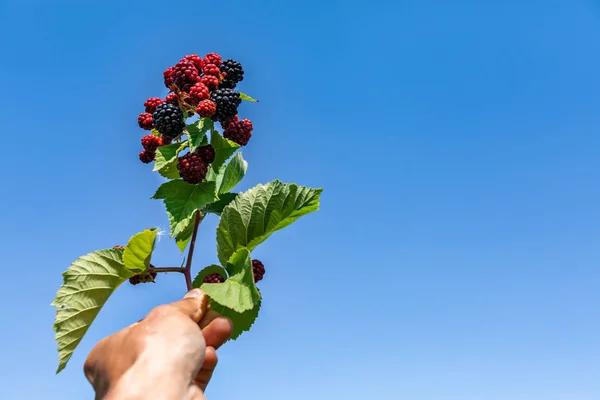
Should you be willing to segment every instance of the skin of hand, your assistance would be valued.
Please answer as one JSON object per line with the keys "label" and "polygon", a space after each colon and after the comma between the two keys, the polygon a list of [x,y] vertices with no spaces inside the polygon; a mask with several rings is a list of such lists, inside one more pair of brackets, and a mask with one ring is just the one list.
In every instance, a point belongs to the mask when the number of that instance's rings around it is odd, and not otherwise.
{"label": "skin of hand", "polygon": [[91,351],[84,365],[84,373],[96,392],[96,399],[119,400],[161,399],[166,400],[204,400],[204,392],[218,361],[216,350],[229,339],[232,332],[232,322],[207,309],[208,297],[199,289],[193,289],[181,300],[154,308],[144,319],[100,341]]}

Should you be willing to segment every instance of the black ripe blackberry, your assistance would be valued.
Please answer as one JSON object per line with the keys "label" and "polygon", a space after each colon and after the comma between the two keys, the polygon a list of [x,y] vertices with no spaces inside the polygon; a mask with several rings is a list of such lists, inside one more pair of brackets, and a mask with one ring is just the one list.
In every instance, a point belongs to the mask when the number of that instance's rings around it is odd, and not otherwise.
{"label": "black ripe blackberry", "polygon": [[258,260],[252,260],[252,264],[254,279],[255,282],[262,280],[265,273],[265,268],[262,262]]}
{"label": "black ripe blackberry", "polygon": [[215,151],[211,144],[210,146],[210,144],[203,146],[199,147],[196,151],[200,156],[205,163],[209,164],[213,162],[215,158]]}
{"label": "black ripe blackberry", "polygon": [[155,111],[152,116],[154,127],[160,132],[162,136],[168,139],[173,139],[179,136],[183,132],[185,125],[183,113],[178,106],[170,103],[162,103],[157,106]]}
{"label": "black ripe blackberry", "polygon": [[240,63],[231,59],[227,59],[219,67],[221,73],[225,75],[225,79],[221,82],[219,87],[224,88],[230,88],[232,89],[236,87],[237,83],[243,80],[244,71]]}
{"label": "black ripe blackberry", "polygon": [[179,157],[177,167],[183,180],[191,184],[198,184],[202,182],[206,176],[208,168],[208,165],[204,161],[198,152],[190,152],[181,157]]}
{"label": "black ripe blackberry", "polygon": [[227,121],[235,117],[237,113],[237,109],[241,102],[240,93],[234,90],[225,88],[214,90],[211,94],[211,100],[215,103],[217,108],[216,112],[213,116],[212,119],[216,121]]}
{"label": "black ripe blackberry", "polygon": [[155,282],[155,277],[156,279],[157,273],[155,272],[144,272],[138,275],[135,275],[129,278],[129,282],[133,285],[138,285],[136,284],[142,283]]}
{"label": "black ripe blackberry", "polygon": [[214,274],[207,275],[203,280],[204,283],[221,283],[225,281],[225,279],[218,273],[212,273]]}

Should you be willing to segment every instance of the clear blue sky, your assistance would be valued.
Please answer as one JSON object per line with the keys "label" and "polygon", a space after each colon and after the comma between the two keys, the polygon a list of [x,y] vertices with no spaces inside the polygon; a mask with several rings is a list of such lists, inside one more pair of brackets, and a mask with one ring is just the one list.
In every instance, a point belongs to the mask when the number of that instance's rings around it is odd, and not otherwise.
{"label": "clear blue sky", "polygon": [[[5,277],[0,287],[1,345],[0,399],[91,399],[93,393],[82,373],[82,362],[95,342],[143,316],[152,306],[180,298],[185,290],[181,276],[159,276],[157,285],[122,286],[98,317],[64,372],[55,377],[57,358],[52,328],[54,309],[48,306],[61,282],[61,274],[80,254],[121,243],[146,226],[168,227],[162,203],[149,200],[160,180],[137,160],[142,133],[135,121],[145,98],[165,95],[161,72],[185,54],[215,51],[241,61],[247,73],[241,89],[262,102],[242,105],[241,115],[254,120],[254,136],[243,152],[250,165],[243,189],[277,178],[323,188],[322,209],[275,235],[254,253],[268,268],[260,285],[265,303],[253,331],[222,348],[220,365],[208,393],[210,399],[298,400],[303,399],[512,400],[600,400],[600,56],[600,6],[594,1],[324,1],[228,1],[201,3],[1,0],[0,27],[2,94],[0,99],[4,168],[0,213],[3,224],[0,252]],[[209,219],[200,234],[195,270],[216,260],[213,219]],[[154,260],[162,266],[180,263],[174,243],[162,239]]]}

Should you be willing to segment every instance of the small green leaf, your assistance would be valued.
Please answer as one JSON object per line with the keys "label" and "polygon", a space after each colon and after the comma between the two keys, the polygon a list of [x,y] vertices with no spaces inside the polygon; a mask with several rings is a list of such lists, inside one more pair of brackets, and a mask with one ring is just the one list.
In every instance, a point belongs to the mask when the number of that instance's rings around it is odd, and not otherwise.
{"label": "small green leaf", "polygon": [[209,165],[206,180],[215,182],[216,194],[217,196],[219,193],[219,189],[223,180],[225,172],[225,166],[221,166],[217,171],[212,165]]}
{"label": "small green leaf", "polygon": [[137,273],[143,272],[148,268],[156,240],[157,228],[147,229],[131,237],[125,248],[123,255],[123,262],[126,268],[131,271]]}
{"label": "small green leaf", "polygon": [[207,132],[213,128],[214,122],[209,118],[202,118],[197,121],[193,123],[186,126],[187,131],[190,139],[190,150],[193,151],[202,144],[202,142],[206,136]]}
{"label": "small green leaf", "polygon": [[193,185],[189,184],[182,180],[174,180],[162,184],[152,198],[155,199],[163,199],[169,217],[171,229],[171,237],[175,237],[186,229],[189,224],[189,219],[195,211],[203,209],[206,205],[214,202],[217,198],[215,192],[215,182],[207,181],[200,184]]}
{"label": "small green leaf", "polygon": [[[194,223],[193,222],[194,215],[192,215],[185,220],[180,223],[186,227],[182,231],[175,236],[176,245],[180,250],[183,253],[189,242],[192,236],[193,232]],[[182,229],[181,227],[178,229]]]}
{"label": "small green leaf", "polygon": [[211,144],[215,151],[215,158],[211,165],[217,172],[219,169],[240,146],[240,145],[222,137],[217,131],[213,129],[211,133]]}
{"label": "small green leaf", "polygon": [[217,251],[220,262],[225,266],[229,259],[239,248],[246,247],[251,251],[276,231],[289,225],[302,216],[317,210],[319,206],[319,200],[322,189],[315,189],[293,184],[285,184],[277,180],[264,185],[259,185],[237,196],[231,203],[224,208],[217,229]]}
{"label": "small green leaf", "polygon": [[233,331],[230,339],[235,340],[245,331],[249,331],[257,318],[260,310],[261,300],[260,300],[256,307],[250,310],[240,313],[219,304],[213,300],[210,303],[210,309],[224,317],[228,318],[232,321],[233,327]]}
{"label": "small green leaf", "polygon": [[175,179],[179,178],[179,172],[177,168],[178,156],[179,153],[188,146],[187,140],[185,142],[161,146],[157,149],[154,168],[153,170],[159,172],[164,177],[171,179]]}
{"label": "small green leaf", "polygon": [[117,287],[127,279],[136,274],[125,268],[122,259],[124,249],[108,249],[93,252],[79,258],[63,273],[63,284],[57,293],[51,305],[56,307],[56,316],[53,328],[56,333],[55,339],[58,345],[59,360],[58,373],[64,368],[78,345],[105,303]]}
{"label": "small green leaf", "polygon": [[241,153],[237,153],[226,166],[221,184],[220,183],[219,193],[226,193],[230,191],[240,182],[245,175],[247,170],[248,164],[243,158]]}
{"label": "small green leaf", "polygon": [[254,283],[252,264],[249,249],[242,248],[235,253],[231,258],[227,266],[227,272],[232,276],[222,283],[206,283],[201,286],[201,289],[216,302],[239,313],[255,308],[258,304],[260,300],[260,295]]}
{"label": "small green leaf", "polygon": [[217,273],[223,277],[223,279],[227,279],[227,274],[226,270],[222,267],[218,265],[210,265],[201,270],[196,277],[193,282],[192,286],[195,288],[199,288],[203,283],[204,278],[209,275]]}
{"label": "small green leaf", "polygon": [[227,206],[230,202],[234,200],[238,194],[236,193],[224,193],[219,195],[219,200],[206,206],[204,211],[208,213],[212,213],[220,216],[225,206]]}
{"label": "small green leaf", "polygon": [[258,102],[258,100],[254,99],[251,97],[245,94],[240,92],[240,98],[243,100],[254,102]]}

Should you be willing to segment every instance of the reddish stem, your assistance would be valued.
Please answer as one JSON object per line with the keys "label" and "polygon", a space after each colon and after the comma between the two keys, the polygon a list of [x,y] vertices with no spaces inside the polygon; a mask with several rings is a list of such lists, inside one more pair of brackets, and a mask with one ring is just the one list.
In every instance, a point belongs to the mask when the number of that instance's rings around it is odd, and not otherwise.
{"label": "reddish stem", "polygon": [[151,272],[161,273],[166,272],[177,272],[184,273],[186,268],[182,267],[155,267],[152,265],[150,265],[149,270]]}
{"label": "reddish stem", "polygon": [[191,240],[187,259],[185,268],[183,272],[186,280],[187,291],[192,290],[191,267],[193,255],[198,228],[204,216],[203,216],[199,210],[196,212],[195,223]]}

